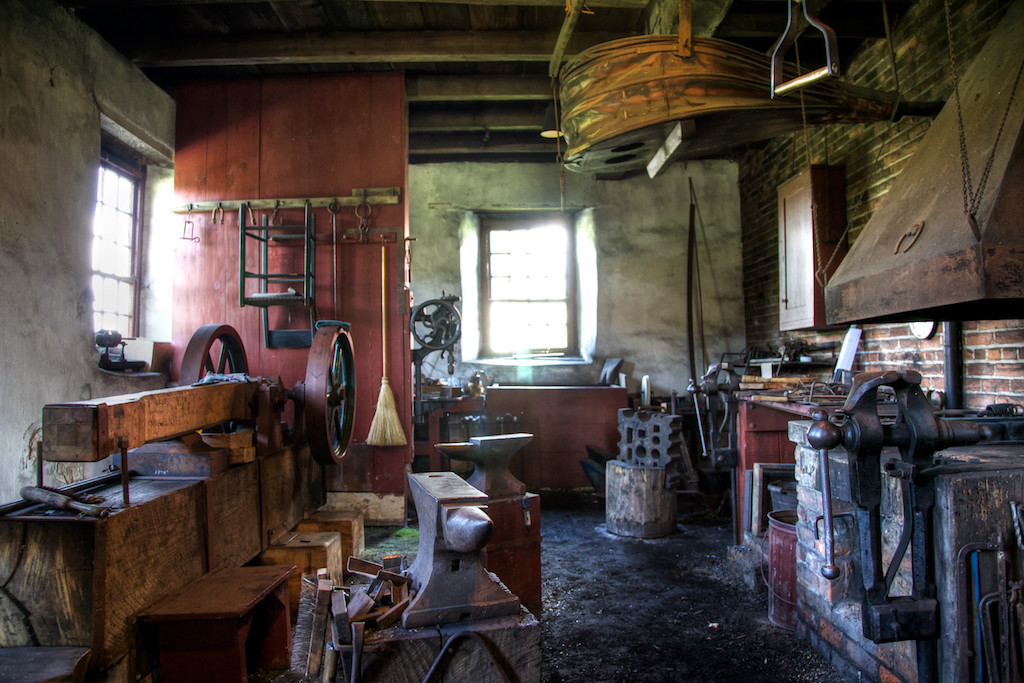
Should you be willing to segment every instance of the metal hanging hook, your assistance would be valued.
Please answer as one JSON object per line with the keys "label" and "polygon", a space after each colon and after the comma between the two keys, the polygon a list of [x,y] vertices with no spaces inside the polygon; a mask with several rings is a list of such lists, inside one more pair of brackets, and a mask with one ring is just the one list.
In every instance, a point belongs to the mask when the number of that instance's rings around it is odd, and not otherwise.
{"label": "metal hanging hook", "polygon": [[183,225],[183,231],[181,239],[194,242],[198,242],[200,241],[199,237],[195,235],[195,225],[192,219],[192,206],[191,202],[188,206],[188,210]]}

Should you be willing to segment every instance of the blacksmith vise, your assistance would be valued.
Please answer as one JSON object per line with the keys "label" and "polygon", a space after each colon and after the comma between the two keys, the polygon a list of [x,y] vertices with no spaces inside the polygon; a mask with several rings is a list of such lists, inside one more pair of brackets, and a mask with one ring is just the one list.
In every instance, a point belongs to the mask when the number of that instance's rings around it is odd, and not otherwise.
{"label": "blacksmith vise", "polygon": [[520,600],[485,570],[481,560],[481,551],[490,540],[493,532],[493,522],[485,511],[489,497],[452,472],[410,473],[409,482],[418,517],[420,535],[416,558],[405,574],[411,579],[415,596],[402,616],[402,624],[405,629],[520,614]]}

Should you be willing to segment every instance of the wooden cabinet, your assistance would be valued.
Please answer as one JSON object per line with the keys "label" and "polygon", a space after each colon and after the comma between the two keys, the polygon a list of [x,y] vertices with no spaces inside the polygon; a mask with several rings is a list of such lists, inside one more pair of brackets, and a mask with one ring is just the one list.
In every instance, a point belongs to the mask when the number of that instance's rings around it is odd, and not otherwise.
{"label": "wooden cabinet", "polygon": [[778,190],[780,293],[780,327],[782,331],[825,326],[823,287],[815,276],[816,270],[832,260],[825,274],[830,277],[846,252],[846,242],[843,236],[846,224],[845,169],[841,166],[820,166],[815,166],[780,186]]}

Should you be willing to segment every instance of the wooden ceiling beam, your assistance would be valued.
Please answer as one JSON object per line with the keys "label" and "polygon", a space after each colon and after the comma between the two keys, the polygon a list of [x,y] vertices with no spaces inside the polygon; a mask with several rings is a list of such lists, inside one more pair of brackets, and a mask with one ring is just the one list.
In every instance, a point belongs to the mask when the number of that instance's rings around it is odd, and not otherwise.
{"label": "wooden ceiling beam", "polygon": [[[128,47],[123,51],[141,67],[180,67],[307,64],[400,64],[444,62],[549,62],[557,37],[552,31],[382,31],[378,32],[342,32],[211,37],[186,43],[179,41],[149,41]],[[630,35],[626,33],[593,32],[577,33],[568,42],[564,53],[573,54],[594,45]]]}
{"label": "wooden ceiling beam", "polygon": [[527,131],[539,136],[543,121],[544,104],[540,102],[528,106],[492,105],[483,104],[469,109],[456,109],[434,108],[425,110],[415,105],[410,108],[408,125],[410,134],[460,131]]}
{"label": "wooden ceiling beam", "polygon": [[[102,10],[179,5],[215,5],[238,4],[240,0],[69,0],[63,4],[73,9],[94,10]],[[363,0],[367,2],[401,2],[409,4],[421,3],[440,4],[454,4],[505,7],[511,5],[547,7],[564,7],[566,0],[514,0],[510,2],[503,0]],[[650,0],[588,0],[587,5],[592,8],[644,9]],[[273,0],[275,4],[309,4],[309,0]]]}
{"label": "wooden ceiling beam", "polygon": [[551,80],[545,76],[437,75],[420,75],[406,77],[407,102],[411,103],[424,102],[525,101],[547,101],[551,99]]}

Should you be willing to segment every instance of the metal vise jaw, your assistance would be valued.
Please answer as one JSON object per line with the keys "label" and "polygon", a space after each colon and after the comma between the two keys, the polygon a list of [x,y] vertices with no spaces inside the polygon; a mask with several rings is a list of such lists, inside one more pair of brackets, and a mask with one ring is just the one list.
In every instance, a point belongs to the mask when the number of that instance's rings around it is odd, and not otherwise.
{"label": "metal vise jaw", "polygon": [[[877,643],[918,639],[918,657],[922,662],[922,640],[938,636],[938,604],[936,600],[932,554],[931,511],[935,497],[932,479],[926,475],[935,452],[953,446],[974,444],[984,438],[983,430],[973,423],[948,424],[939,422],[920,388],[922,377],[915,371],[906,369],[860,373],[855,378],[846,402],[830,421],[824,413],[816,414],[807,441],[822,454],[823,502],[827,539],[825,569],[833,568],[831,543],[832,525],[829,496],[827,450],[841,445],[848,451],[851,493],[855,505],[861,552],[862,578],[865,590],[862,608],[863,635]],[[887,568],[883,566],[881,517],[880,510],[883,493],[882,472],[900,482],[903,504],[903,529],[896,551]],[[911,548],[912,595],[894,597],[889,594],[907,548]],[[877,392],[883,385],[894,391],[897,414],[892,422],[883,422],[877,411]],[[900,457],[881,464],[882,448],[891,446],[899,449]]]}
{"label": "metal vise jaw", "polygon": [[520,600],[488,574],[481,561],[480,552],[489,541],[493,532],[493,523],[484,511],[488,497],[452,472],[409,474],[409,481],[418,516],[420,535],[416,558],[405,574],[411,579],[415,596],[402,616],[402,626],[407,629],[464,621],[520,614]]}

